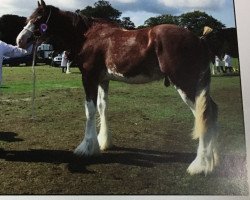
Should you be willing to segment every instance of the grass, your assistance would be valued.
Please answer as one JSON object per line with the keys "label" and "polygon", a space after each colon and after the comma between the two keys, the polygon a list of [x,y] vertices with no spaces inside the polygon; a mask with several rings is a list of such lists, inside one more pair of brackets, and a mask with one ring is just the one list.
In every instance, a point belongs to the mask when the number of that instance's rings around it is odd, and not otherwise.
{"label": "grass", "polygon": [[[77,88],[81,87],[81,76],[79,70],[76,68],[72,68],[73,72],[70,77],[65,74],[61,74],[61,68],[54,68],[47,66],[43,67],[35,67],[36,79],[36,87],[41,91],[49,89],[55,89],[72,88],[77,87]],[[3,80],[3,86],[9,88],[3,89],[5,93],[24,93],[32,91],[33,83],[33,75],[31,67],[17,67],[7,68],[3,68],[4,77]]]}
{"label": "grass", "polygon": [[186,173],[186,169],[195,156],[197,145],[197,141],[190,140],[193,124],[193,117],[189,108],[184,104],[176,91],[173,87],[165,88],[162,81],[141,85],[132,85],[116,82],[110,82],[109,115],[110,130],[113,133],[115,148],[103,153],[101,157],[85,160],[76,166],[72,160],[72,152],[82,139],[85,119],[84,108],[83,110],[84,95],[81,83],[81,75],[75,67],[70,75],[62,74],[60,69],[46,66],[36,67],[37,80],[36,89],[36,120],[31,119],[32,70],[28,67],[3,68],[4,86],[1,90],[0,103],[0,157],[1,175],[0,180],[3,184],[0,190],[1,194],[167,194],[183,195],[187,194],[200,195],[248,195],[248,190],[245,159],[246,153],[240,82],[240,76],[212,77],[211,94],[219,107],[219,122],[220,126],[219,149],[221,156],[221,164],[214,173],[206,177],[202,175],[190,176]]}

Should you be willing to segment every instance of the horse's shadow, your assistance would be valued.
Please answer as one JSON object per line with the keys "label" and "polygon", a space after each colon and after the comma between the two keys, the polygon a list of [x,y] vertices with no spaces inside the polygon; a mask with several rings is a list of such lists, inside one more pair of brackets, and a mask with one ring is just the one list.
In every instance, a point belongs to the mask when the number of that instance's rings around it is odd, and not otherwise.
{"label": "horse's shadow", "polygon": [[13,132],[0,132],[0,141],[13,142],[23,141],[23,139],[17,138],[18,134]]}
{"label": "horse's shadow", "polygon": [[[187,165],[193,161],[196,155],[192,153],[164,152],[159,151],[138,149],[134,148],[115,147],[110,150],[101,154],[100,156],[88,158],[80,158],[75,156],[72,151],[58,150],[44,150],[42,149],[38,150],[32,149],[25,151],[6,151],[0,148],[0,159],[4,159],[7,161],[40,163],[38,162],[47,163],[62,164],[66,164],[68,169],[72,173],[95,173],[87,168],[89,166],[97,164],[109,164],[116,163],[124,165],[129,165],[150,168],[154,167],[159,164],[176,163],[183,163]],[[238,176],[246,177],[246,165],[244,156],[232,156],[224,156],[219,166],[211,176],[230,177],[240,177]]]}
{"label": "horse's shadow", "polygon": [[156,151],[150,150],[145,150],[132,148],[114,147],[109,151],[102,153],[100,156],[88,158],[80,158],[74,155],[72,151],[56,150],[46,150],[40,149],[38,150],[32,149],[25,151],[6,151],[0,148],[0,159],[5,159],[6,161],[23,162],[38,162],[59,164],[66,163],[70,172],[75,173],[86,173],[90,172],[87,167],[94,164],[109,164],[116,163],[126,165],[130,165],[150,168],[155,166],[156,164],[167,163],[172,163],[176,162],[181,163],[189,163],[195,158],[195,154],[189,153],[182,153],[172,152],[174,153]]}

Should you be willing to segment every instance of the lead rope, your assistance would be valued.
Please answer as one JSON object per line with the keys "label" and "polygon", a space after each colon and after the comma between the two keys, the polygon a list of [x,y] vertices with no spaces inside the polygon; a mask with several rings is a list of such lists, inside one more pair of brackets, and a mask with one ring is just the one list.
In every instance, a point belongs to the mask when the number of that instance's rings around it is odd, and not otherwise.
{"label": "lead rope", "polygon": [[33,82],[32,86],[33,84],[32,88],[33,86],[32,91],[32,117],[30,117],[34,120],[36,117],[35,106],[36,90],[36,76],[35,65],[36,57],[38,42],[35,42],[33,49],[33,53],[32,66],[32,73],[33,81],[31,82]]}

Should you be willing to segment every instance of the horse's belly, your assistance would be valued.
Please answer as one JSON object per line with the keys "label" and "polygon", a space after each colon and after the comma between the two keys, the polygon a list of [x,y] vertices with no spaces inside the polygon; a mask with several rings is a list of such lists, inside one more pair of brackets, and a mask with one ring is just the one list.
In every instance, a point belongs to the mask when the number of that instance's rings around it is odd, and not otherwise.
{"label": "horse's belly", "polygon": [[108,71],[105,76],[105,79],[117,81],[123,82],[131,84],[141,84],[150,82],[162,79],[165,76],[162,73],[158,72],[154,73],[150,75],[140,74],[133,76],[129,77],[119,73],[108,70]]}

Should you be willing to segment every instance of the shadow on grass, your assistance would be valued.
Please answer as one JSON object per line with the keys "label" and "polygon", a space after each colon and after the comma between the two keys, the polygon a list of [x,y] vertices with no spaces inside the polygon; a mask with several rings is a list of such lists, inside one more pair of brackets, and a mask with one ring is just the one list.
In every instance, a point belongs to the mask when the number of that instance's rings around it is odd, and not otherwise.
{"label": "shadow on grass", "polygon": [[[66,164],[68,169],[72,173],[96,173],[88,170],[88,166],[99,164],[112,164],[112,163],[150,168],[154,167],[159,164],[176,163],[181,163],[188,164],[192,162],[197,154],[189,153],[167,152],[163,152],[151,150],[147,150],[132,148],[115,147],[110,150],[101,154],[100,156],[85,158],[81,158],[74,155],[72,151],[56,150],[42,150],[44,149],[37,150],[33,149],[25,151],[6,151],[0,148],[0,159],[4,159],[7,161],[21,162],[40,163]],[[244,177],[246,178],[247,174],[246,167],[246,158],[243,156],[228,155],[223,157],[221,162],[218,168],[209,176],[212,177],[225,177],[229,178]]]}
{"label": "shadow on grass", "polygon": [[0,86],[0,89],[7,89],[11,87],[8,86]]}
{"label": "shadow on grass", "polygon": [[0,141],[13,142],[23,141],[23,139],[17,138],[15,138],[19,135],[17,133],[11,132],[0,132]]}
{"label": "shadow on grass", "polygon": [[44,150],[42,149],[38,150],[32,149],[25,151],[6,151],[2,149],[0,151],[0,159],[4,159],[7,161],[21,162],[40,163],[38,162],[47,163],[61,164],[63,163],[67,164],[69,171],[73,173],[88,173],[87,167],[94,164],[106,164],[117,163],[125,165],[129,165],[152,168],[157,164],[166,163],[189,163],[195,158],[195,154],[187,153],[173,153],[156,151],[150,150],[146,150],[131,148],[114,147],[112,150],[103,153],[99,156],[86,158],[81,158],[74,155],[72,151],[54,150]]}

